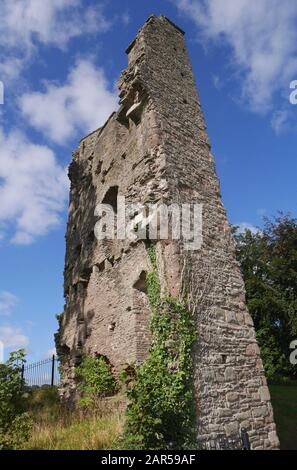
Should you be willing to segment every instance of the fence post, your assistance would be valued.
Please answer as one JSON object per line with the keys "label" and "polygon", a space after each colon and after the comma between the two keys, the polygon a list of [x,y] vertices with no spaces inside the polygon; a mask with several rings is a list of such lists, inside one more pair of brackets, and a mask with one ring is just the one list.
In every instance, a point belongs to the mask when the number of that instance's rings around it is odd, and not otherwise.
{"label": "fence post", "polygon": [[24,364],[22,364],[21,373],[21,379],[22,383],[24,379],[24,374],[25,368]]}
{"label": "fence post", "polygon": [[55,369],[55,355],[53,355],[52,358],[52,367],[51,382],[51,387],[55,386],[54,385],[54,381]]}
{"label": "fence post", "polygon": [[242,428],[241,431],[241,437],[243,446],[243,450],[251,450],[249,438],[247,431],[245,428]]}

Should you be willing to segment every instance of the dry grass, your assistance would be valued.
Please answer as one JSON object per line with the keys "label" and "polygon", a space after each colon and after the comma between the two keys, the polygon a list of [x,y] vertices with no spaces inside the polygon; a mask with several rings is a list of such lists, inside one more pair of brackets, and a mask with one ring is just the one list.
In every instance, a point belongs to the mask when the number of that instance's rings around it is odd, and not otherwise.
{"label": "dry grass", "polygon": [[121,409],[121,397],[109,403],[103,403],[101,407],[97,407],[96,413],[88,414],[77,411],[70,411],[61,406],[55,398],[50,396],[45,400],[43,394],[37,392],[33,397],[31,401],[31,411],[35,422],[31,437],[26,446],[26,450],[109,450],[115,447],[115,442],[121,434],[124,421],[124,413]]}
{"label": "dry grass", "polygon": [[91,450],[112,449],[114,445],[114,441],[118,438],[122,431],[123,417],[120,413],[114,413],[113,415],[99,417],[93,416],[84,418],[73,416],[72,421],[65,426],[63,421],[58,421],[56,424],[52,423],[49,425],[45,423],[35,424],[32,435],[25,449],[44,450]]}

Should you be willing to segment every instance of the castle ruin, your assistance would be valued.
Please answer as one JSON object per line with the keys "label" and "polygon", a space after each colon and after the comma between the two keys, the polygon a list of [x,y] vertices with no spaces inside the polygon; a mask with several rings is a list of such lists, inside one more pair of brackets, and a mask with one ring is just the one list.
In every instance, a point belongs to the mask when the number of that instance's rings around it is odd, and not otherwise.
{"label": "castle ruin", "polygon": [[152,202],[201,204],[203,208],[203,242],[200,249],[189,251],[182,240],[159,240],[155,242],[159,275],[163,293],[168,292],[175,298],[180,297],[186,275],[188,298],[197,328],[197,340],[193,353],[197,419],[199,440],[207,440],[222,434],[229,436],[238,435],[241,428],[247,428],[253,449],[277,449],[278,442],[269,392],[252,321],[245,304],[245,290],[240,268],[235,256],[235,247],[221,198],[219,184],[201,107],[185,44],[183,31],[165,17],[151,16],[127,49],[128,67],[121,75],[119,82],[120,105],[118,111],[112,114],[104,125],[81,140],[68,171],[71,183],[64,286],[66,303],[56,340],[58,354],[63,358],[61,391],[65,398],[71,398],[76,388],[75,368],[84,353],[104,356],[116,373],[129,364],[141,364],[146,357],[150,346],[150,306],[147,298],[145,274],[150,268],[144,240],[116,239],[98,241],[94,234],[94,227],[98,219],[94,213],[98,203],[110,204],[117,212],[117,196],[125,196],[126,201],[145,204]]}

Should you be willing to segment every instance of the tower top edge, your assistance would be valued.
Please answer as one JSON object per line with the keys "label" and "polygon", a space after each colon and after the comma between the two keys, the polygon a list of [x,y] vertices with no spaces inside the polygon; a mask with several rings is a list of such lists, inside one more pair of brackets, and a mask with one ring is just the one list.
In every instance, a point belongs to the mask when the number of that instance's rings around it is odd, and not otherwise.
{"label": "tower top edge", "polygon": [[[153,20],[158,20],[160,21],[165,20],[172,26],[180,33],[185,36],[185,32],[177,25],[167,17],[163,15],[150,15],[140,30],[138,34],[143,30],[147,24]],[[137,39],[138,35],[137,35],[129,45],[126,50],[126,54],[130,54],[129,53],[132,49],[134,46]]]}

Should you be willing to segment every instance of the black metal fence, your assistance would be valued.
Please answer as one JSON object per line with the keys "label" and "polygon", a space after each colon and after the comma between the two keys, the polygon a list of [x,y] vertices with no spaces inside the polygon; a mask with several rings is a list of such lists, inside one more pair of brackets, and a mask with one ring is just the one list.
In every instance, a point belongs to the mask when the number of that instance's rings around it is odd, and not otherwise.
{"label": "black metal fence", "polygon": [[47,359],[34,363],[23,366],[22,371],[22,378],[27,386],[34,387],[40,387],[45,385],[52,386],[56,386],[60,384],[59,364],[56,356],[54,354],[51,358]]}
{"label": "black metal fence", "polygon": [[243,427],[240,432],[240,435],[231,437],[224,436],[220,436],[215,439],[209,440],[206,442],[200,443],[199,448],[202,450],[249,450],[251,449],[249,437],[248,432]]}

